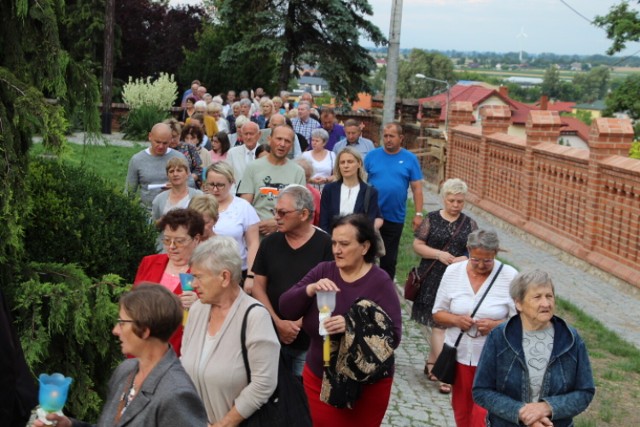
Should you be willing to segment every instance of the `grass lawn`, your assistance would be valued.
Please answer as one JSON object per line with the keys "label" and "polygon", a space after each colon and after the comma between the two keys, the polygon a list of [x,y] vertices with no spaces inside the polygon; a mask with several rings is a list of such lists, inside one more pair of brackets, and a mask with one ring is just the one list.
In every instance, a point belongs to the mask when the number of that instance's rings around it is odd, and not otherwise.
{"label": "grass lawn", "polygon": [[[557,298],[557,315],[565,319],[578,330],[585,342],[589,352],[596,386],[596,394],[589,409],[574,419],[576,427],[589,427],[640,426],[640,414],[635,407],[640,396],[640,350],[622,339],[595,319],[561,298]],[[418,264],[419,258],[412,250],[413,234],[411,227],[411,219],[415,210],[413,206],[409,206],[407,217],[401,240],[397,269],[397,277],[402,280],[406,279],[409,269]]]}

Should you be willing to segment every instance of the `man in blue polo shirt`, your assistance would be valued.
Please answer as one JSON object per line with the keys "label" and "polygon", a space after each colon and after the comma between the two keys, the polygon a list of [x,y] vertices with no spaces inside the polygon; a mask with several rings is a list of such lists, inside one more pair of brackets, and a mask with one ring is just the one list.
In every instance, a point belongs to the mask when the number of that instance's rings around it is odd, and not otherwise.
{"label": "man in blue polo shirt", "polygon": [[379,196],[379,204],[384,221],[380,231],[385,247],[386,254],[380,260],[380,265],[394,280],[399,245],[406,214],[407,188],[411,188],[416,208],[416,215],[413,219],[413,227],[414,231],[421,223],[423,214],[422,173],[417,157],[412,153],[401,147],[403,139],[403,129],[399,123],[389,123],[384,126],[383,139],[383,146],[370,151],[365,157],[364,164],[369,183],[377,188]]}

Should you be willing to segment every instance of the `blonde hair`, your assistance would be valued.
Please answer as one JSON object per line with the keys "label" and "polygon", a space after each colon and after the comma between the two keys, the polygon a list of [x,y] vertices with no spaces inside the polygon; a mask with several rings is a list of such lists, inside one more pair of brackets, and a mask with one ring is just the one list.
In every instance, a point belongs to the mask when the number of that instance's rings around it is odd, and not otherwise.
{"label": "blonde hair", "polygon": [[219,217],[218,202],[215,196],[208,194],[200,194],[193,197],[189,203],[188,207],[202,214],[208,214],[212,219],[214,223],[218,221]]}
{"label": "blonde hair", "polygon": [[452,178],[445,181],[442,186],[440,191],[440,195],[444,198],[449,195],[453,195],[458,194],[466,195],[468,188],[467,184],[459,178]]}
{"label": "blonde hair", "polygon": [[219,174],[225,177],[231,185],[235,182],[234,174],[232,166],[228,163],[224,161],[219,161],[210,165],[206,170],[205,178],[209,176],[207,175],[211,172]]}
{"label": "blonde hair", "polygon": [[334,165],[334,174],[337,180],[342,180],[343,178],[339,167],[340,159],[343,154],[351,154],[355,158],[359,165],[358,170],[358,177],[361,182],[366,182],[367,176],[363,163],[363,157],[359,151],[350,147],[346,147],[338,153],[335,160]]}
{"label": "blonde hair", "polygon": [[187,158],[181,157],[173,157],[167,161],[165,169],[167,174],[168,174],[170,169],[175,168],[180,168],[184,169],[188,174],[189,172],[189,166],[186,159]]}

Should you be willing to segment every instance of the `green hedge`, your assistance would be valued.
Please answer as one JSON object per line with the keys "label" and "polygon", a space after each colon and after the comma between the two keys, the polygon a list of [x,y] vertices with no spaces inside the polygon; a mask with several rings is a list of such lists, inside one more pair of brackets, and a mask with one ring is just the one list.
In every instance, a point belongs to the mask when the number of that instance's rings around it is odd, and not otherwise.
{"label": "green hedge", "polygon": [[29,261],[68,264],[76,264],[90,277],[96,278],[108,274],[116,274],[131,282],[142,257],[154,253],[155,230],[150,226],[146,212],[137,202],[114,190],[111,184],[84,168],[65,164],[56,160],[36,159],[30,163],[28,185],[31,198],[31,207],[25,226],[25,248]]}

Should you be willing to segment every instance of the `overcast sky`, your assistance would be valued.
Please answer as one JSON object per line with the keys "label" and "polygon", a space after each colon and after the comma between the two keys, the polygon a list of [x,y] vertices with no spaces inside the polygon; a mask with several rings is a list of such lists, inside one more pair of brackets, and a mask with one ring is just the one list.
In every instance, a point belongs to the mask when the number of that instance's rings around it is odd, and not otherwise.
{"label": "overcast sky", "polygon": [[[614,4],[620,4],[621,0],[535,0],[403,0],[403,14],[401,36],[401,48],[419,48],[440,50],[518,52],[521,48],[526,52],[537,53],[548,52],[560,54],[604,54],[610,43],[603,30],[590,24],[585,18],[591,20],[598,15],[605,15]],[[371,19],[381,30],[385,36],[389,35],[390,17],[392,0],[369,0],[375,12]],[[621,55],[630,55],[640,51],[640,43],[631,43]],[[172,0],[171,3],[199,3],[199,0]],[[636,0],[630,0],[635,8],[638,4]],[[577,10],[572,11],[565,3]],[[365,40],[363,45],[372,45]],[[521,32],[527,35],[517,37]]]}

